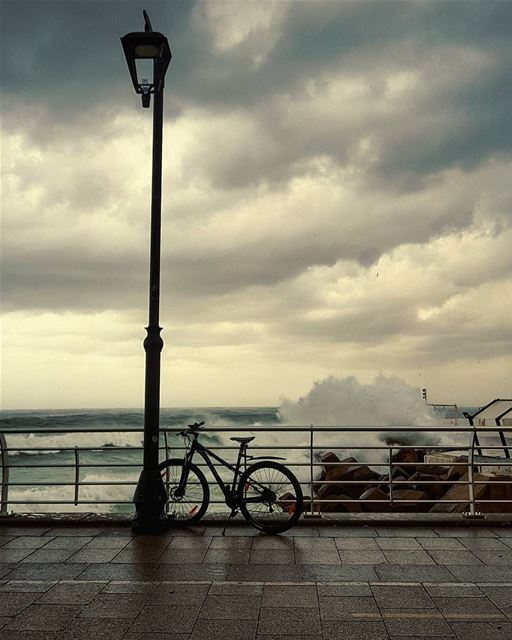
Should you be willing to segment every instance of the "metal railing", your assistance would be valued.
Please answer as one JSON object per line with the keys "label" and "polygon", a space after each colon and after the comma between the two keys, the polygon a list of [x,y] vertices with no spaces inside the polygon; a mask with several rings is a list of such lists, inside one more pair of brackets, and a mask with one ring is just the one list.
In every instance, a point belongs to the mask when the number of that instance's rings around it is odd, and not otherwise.
{"label": "metal railing", "polygon": [[[503,451],[503,444],[477,446],[477,432],[482,431],[488,436],[492,433],[489,428],[447,427],[376,427],[271,426],[267,427],[215,427],[202,430],[206,434],[241,433],[283,435],[283,442],[251,444],[249,451],[268,454],[278,451],[291,453],[294,458],[284,463],[294,471],[303,487],[306,515],[313,515],[340,510],[376,510],[370,504],[392,512],[411,511],[416,506],[423,513],[428,505],[456,504],[465,506],[467,516],[480,516],[486,505],[503,505],[503,512],[512,512],[512,468],[504,479],[480,479],[475,475],[479,467],[511,467],[512,459],[476,455],[475,450]],[[142,465],[142,446],[115,446],[111,444],[83,446],[63,446],[35,445],[40,436],[99,434],[143,434],[142,429],[128,430],[124,428],[66,430],[44,428],[0,433],[1,488],[0,495],[0,513],[6,515],[10,506],[20,505],[24,507],[48,506],[111,505],[132,505],[131,494],[120,497],[83,497],[86,487],[134,488],[138,482],[136,477],[93,480],[84,476],[88,470],[113,469],[136,473]],[[321,452],[342,450],[347,456],[352,451],[370,453],[375,458],[346,464],[384,470],[377,479],[333,480],[327,477],[329,469],[342,463],[321,461]],[[401,488],[412,488],[418,485],[446,485],[447,490],[457,485],[469,487],[465,495],[452,499],[443,497],[401,498],[395,494]],[[457,479],[395,479],[395,470],[413,467],[418,471],[434,464],[441,467],[461,467],[464,473]],[[345,487],[377,487],[386,493],[387,498],[371,499],[354,498],[334,492],[332,497],[318,497],[318,488],[325,485]],[[181,428],[162,428],[160,445],[161,459],[182,456],[185,448],[181,439],[175,439]],[[408,441],[414,433],[418,440],[424,433],[458,436],[466,442],[448,444],[395,444],[406,431]],[[38,496],[9,496],[9,491],[28,487],[35,491],[45,488],[72,488],[72,495],[61,498]],[[491,500],[476,494],[478,485],[503,486],[506,497]],[[383,435],[392,443],[358,444],[350,441],[350,434]],[[424,461],[423,454],[457,452],[463,459],[434,463]],[[420,454],[420,461],[403,463],[394,456],[404,449],[413,449]],[[21,435],[31,435],[30,445],[9,446],[9,440]],[[237,452],[238,446],[221,443],[207,446],[212,450]],[[224,504],[223,496],[212,494],[211,504]],[[58,456],[59,460],[41,461],[42,454]],[[115,460],[102,461],[100,455],[106,453]],[[57,477],[44,477],[50,469]],[[501,431],[512,432],[512,427],[500,427]],[[206,466],[199,456],[195,464]],[[497,506],[486,507],[496,511]],[[70,477],[59,477],[67,473]]]}

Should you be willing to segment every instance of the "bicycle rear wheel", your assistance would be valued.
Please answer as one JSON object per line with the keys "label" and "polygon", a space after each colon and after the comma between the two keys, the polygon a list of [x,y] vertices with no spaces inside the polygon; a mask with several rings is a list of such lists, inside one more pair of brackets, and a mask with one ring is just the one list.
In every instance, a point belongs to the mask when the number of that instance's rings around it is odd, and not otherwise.
{"label": "bicycle rear wheel", "polygon": [[168,499],[164,509],[173,526],[187,526],[192,525],[200,521],[206,511],[209,504],[209,485],[202,471],[194,464],[190,463],[187,482],[183,496],[177,494],[183,468],[183,459],[169,459],[159,465],[160,471],[166,490]]}
{"label": "bicycle rear wheel", "polygon": [[279,533],[287,530],[297,522],[303,510],[303,497],[300,485],[293,473],[283,465],[270,461],[263,461],[251,465],[243,474],[240,480],[238,490],[238,497],[241,513],[248,522],[261,531],[272,534]]}

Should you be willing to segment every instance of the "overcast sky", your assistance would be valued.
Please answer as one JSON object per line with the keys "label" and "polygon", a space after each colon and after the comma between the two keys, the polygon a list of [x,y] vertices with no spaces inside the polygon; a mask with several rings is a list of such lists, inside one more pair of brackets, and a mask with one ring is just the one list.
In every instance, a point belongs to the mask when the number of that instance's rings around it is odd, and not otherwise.
{"label": "overcast sky", "polygon": [[1,41],[2,223],[2,404],[4,408],[139,407],[143,398],[144,339],[147,310],[151,138],[151,114],[133,93],[119,39],[126,32],[142,29],[142,8],[148,9],[154,28],[168,35],[173,55],[166,79],[163,200],[161,316],[165,346],[162,356],[162,406],[272,405],[308,392],[314,381],[332,376],[369,382],[382,372],[428,390],[431,401],[479,404],[512,394],[512,2],[181,1],[2,1]]}

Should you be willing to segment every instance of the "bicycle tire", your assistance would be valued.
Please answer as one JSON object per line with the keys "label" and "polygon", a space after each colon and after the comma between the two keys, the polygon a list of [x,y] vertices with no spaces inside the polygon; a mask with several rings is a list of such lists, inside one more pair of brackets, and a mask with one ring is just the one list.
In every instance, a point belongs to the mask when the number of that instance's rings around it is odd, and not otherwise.
{"label": "bicycle tire", "polygon": [[[303,497],[300,485],[294,474],[284,465],[271,461],[262,461],[252,465],[242,474],[238,487],[238,500],[241,513],[247,522],[264,533],[275,534],[286,531],[298,521],[303,511]],[[252,509],[250,505],[255,504],[265,505],[263,501],[260,503],[248,502],[246,497],[247,491],[254,483],[269,490],[274,496],[270,501],[262,509]],[[284,483],[278,474],[285,477],[289,482]],[[284,495],[290,492],[290,496],[283,501]],[[254,492],[259,493],[259,489]],[[272,508],[277,505],[277,509]]]}
{"label": "bicycle tire", "polygon": [[[208,507],[210,497],[209,486],[205,476],[199,467],[192,463],[189,466],[189,474],[184,498],[173,502],[173,488],[176,488],[180,480],[183,467],[183,459],[169,459],[160,463],[159,467],[166,490],[167,496],[166,511],[168,520],[171,522],[172,526],[189,526],[198,523],[204,515]],[[192,485],[191,478],[194,474],[196,478]],[[189,491],[188,500],[187,499],[187,491]],[[192,491],[188,488],[193,487]],[[178,505],[182,506],[181,510]]]}

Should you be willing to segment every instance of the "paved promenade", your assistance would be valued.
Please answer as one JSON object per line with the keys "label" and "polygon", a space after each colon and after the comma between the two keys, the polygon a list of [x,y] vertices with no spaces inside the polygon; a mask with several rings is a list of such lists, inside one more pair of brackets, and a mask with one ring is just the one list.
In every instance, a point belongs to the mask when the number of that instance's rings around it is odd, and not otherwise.
{"label": "paved promenade", "polygon": [[174,530],[161,537],[133,537],[128,526],[28,526],[0,521],[0,637],[4,640],[150,640],[284,640],[343,639],[352,640],[406,640],[410,638],[474,640],[512,640],[512,527],[379,526],[301,525],[282,536],[264,536],[242,523],[229,526],[222,537],[223,525],[214,524],[181,531]]}

